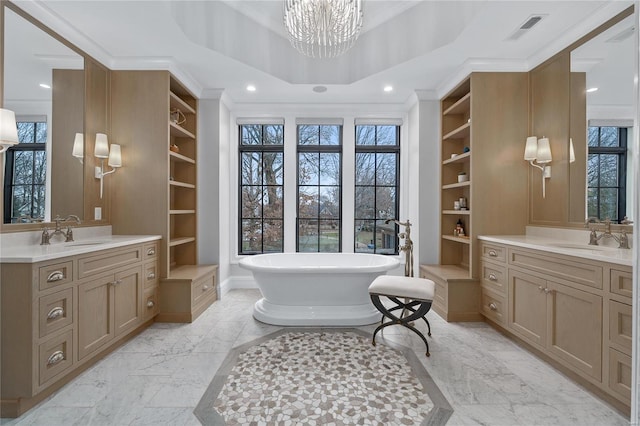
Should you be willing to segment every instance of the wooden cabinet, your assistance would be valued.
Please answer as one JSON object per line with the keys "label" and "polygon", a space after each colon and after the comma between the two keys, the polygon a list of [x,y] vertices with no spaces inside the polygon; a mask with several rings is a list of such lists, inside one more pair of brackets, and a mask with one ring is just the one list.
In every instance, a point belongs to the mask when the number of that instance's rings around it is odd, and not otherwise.
{"label": "wooden cabinet", "polygon": [[[513,73],[481,72],[472,74],[447,94],[441,101],[441,173],[440,256],[439,265],[425,265],[425,277],[452,289],[446,289],[449,297],[445,306],[434,305],[434,310],[448,321],[474,321],[482,318],[480,312],[484,303],[480,298],[480,255],[476,236],[483,234],[522,234],[527,223],[526,206],[527,169],[523,165],[522,155],[528,130],[528,73]],[[455,210],[454,203],[462,199],[466,204],[466,210]],[[453,233],[459,220],[463,224],[464,236]],[[458,179],[463,173],[466,179]],[[500,166],[495,166],[498,157]],[[505,94],[498,97],[494,93]]]}
{"label": "wooden cabinet", "polygon": [[[527,343],[540,352],[601,390],[603,395],[628,409],[631,396],[631,372],[630,368],[632,336],[631,295],[630,283],[632,278],[631,267],[503,244],[482,240],[480,244],[482,276],[481,312],[486,319]],[[502,312],[507,312],[506,319]]]}
{"label": "wooden cabinet", "polygon": [[[197,266],[197,143],[198,101],[191,92],[167,71],[111,71],[112,131],[113,139],[119,141],[123,151],[136,160],[136,167],[124,168],[113,177],[113,203],[119,207],[112,210],[112,225],[114,234],[160,234],[162,238],[155,275],[158,280],[157,289],[146,289],[145,312],[157,312],[163,304],[158,302],[164,292],[168,291],[174,294],[175,287],[170,284],[172,279],[183,280],[187,271],[199,270],[190,267]],[[190,288],[184,287],[184,297],[190,296]],[[178,318],[174,315],[164,315],[159,318]],[[195,304],[190,309],[191,314],[198,310]],[[198,276],[190,276],[191,281],[196,280]],[[130,215],[130,211],[136,211],[135,217]]]}
{"label": "wooden cabinet", "polygon": [[157,313],[157,309],[147,310],[145,297],[157,298],[157,279],[145,279],[143,271],[153,269],[155,255],[145,255],[147,248],[157,252],[158,242],[153,241],[31,264],[27,263],[1,264],[1,369],[2,417],[16,417],[50,394],[104,354],[112,349],[127,336],[149,323]]}

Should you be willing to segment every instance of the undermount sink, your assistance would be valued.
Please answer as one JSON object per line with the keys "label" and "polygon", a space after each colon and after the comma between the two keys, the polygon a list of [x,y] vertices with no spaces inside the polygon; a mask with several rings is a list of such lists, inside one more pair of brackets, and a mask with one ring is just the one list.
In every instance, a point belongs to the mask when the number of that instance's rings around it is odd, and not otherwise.
{"label": "undermount sink", "polygon": [[109,242],[110,241],[104,240],[102,241],[83,241],[73,242],[65,244],[65,246],[69,247],[82,246],[96,245],[105,244]]}
{"label": "undermount sink", "polygon": [[551,247],[582,250],[593,251],[605,251],[606,249],[598,246],[590,245],[584,245],[572,243],[549,243],[545,245],[547,245]]}

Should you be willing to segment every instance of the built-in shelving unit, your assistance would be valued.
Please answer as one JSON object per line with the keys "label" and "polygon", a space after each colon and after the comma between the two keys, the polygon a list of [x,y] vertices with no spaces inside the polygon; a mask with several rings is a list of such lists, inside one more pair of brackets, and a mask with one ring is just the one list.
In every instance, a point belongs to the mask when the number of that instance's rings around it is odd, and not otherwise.
{"label": "built-in shelving unit", "polygon": [[[480,274],[477,235],[523,233],[526,222],[527,169],[522,158],[528,123],[528,81],[526,73],[472,73],[441,99],[441,168],[440,261],[438,265],[421,265],[420,275],[436,282],[436,292],[432,309],[449,321],[473,321],[482,319],[478,309],[480,298],[479,280]],[[453,204],[461,199],[466,203],[466,210],[456,210]],[[461,236],[454,231],[458,222],[462,223],[465,235]],[[466,181],[460,182],[458,176],[462,173],[466,175]]]}

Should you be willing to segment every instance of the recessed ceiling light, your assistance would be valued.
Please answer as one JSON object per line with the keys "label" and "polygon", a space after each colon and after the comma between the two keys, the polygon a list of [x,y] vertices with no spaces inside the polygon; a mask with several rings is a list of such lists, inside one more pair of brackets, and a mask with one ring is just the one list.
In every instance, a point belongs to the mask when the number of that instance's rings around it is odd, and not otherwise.
{"label": "recessed ceiling light", "polygon": [[386,92],[390,92],[393,91],[393,87],[391,85],[387,85],[382,89]]}
{"label": "recessed ceiling light", "polygon": [[252,85],[248,85],[246,88],[247,91],[251,92],[255,92],[256,90],[256,86]]}
{"label": "recessed ceiling light", "polygon": [[586,90],[587,93],[591,93],[597,91],[598,89],[597,87],[593,87]]}
{"label": "recessed ceiling light", "polygon": [[312,90],[317,93],[323,93],[327,91],[327,87],[325,86],[314,86]]}
{"label": "recessed ceiling light", "polygon": [[39,86],[46,89],[51,89],[51,86],[47,84],[43,83],[40,83]]}

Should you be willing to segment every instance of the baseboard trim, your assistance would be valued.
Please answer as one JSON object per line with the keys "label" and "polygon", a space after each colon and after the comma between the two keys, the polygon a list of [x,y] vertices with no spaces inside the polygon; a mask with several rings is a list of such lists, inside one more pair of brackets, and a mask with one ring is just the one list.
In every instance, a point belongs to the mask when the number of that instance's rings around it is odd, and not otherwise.
{"label": "baseboard trim", "polygon": [[231,276],[226,279],[220,283],[220,293],[221,297],[229,291],[236,289],[257,289],[258,287],[253,277],[254,276]]}

